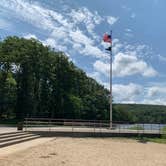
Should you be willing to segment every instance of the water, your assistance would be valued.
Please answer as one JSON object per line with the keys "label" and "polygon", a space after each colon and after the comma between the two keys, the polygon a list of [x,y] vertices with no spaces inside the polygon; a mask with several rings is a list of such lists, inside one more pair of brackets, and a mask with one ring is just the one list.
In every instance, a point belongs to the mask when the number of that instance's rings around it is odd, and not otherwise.
{"label": "water", "polygon": [[166,124],[121,124],[116,127],[119,128],[120,127],[122,129],[126,129],[135,128],[133,127],[137,128],[141,128],[145,130],[162,130],[164,126],[165,128],[166,126]]}

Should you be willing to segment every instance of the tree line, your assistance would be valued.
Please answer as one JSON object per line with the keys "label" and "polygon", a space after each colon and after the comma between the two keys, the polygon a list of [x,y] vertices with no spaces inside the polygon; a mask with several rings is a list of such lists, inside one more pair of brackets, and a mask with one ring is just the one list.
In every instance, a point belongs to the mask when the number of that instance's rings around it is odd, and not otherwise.
{"label": "tree line", "polygon": [[[60,118],[71,119],[107,120],[109,120],[109,100],[110,92],[92,78],[88,77],[84,71],[75,66],[63,52],[57,52],[49,47],[34,39],[26,39],[17,37],[8,37],[2,41],[0,41],[0,119],[23,119],[27,117]],[[132,123],[135,122],[159,122],[166,123],[166,107],[162,106],[136,105],[131,105],[113,104],[113,121],[123,121]]]}
{"label": "tree line", "polygon": [[[114,104],[114,109],[117,111],[115,112],[120,112],[121,118],[122,120],[122,116],[124,118],[123,121],[127,120],[128,122],[141,123],[161,123],[166,124],[166,106],[159,105],[155,105],[137,104]],[[117,117],[117,113],[116,114]],[[123,116],[124,115],[126,116]]]}
{"label": "tree line", "polygon": [[40,42],[34,39],[27,40],[27,39],[15,37],[9,37],[0,42],[0,118],[5,117],[7,118],[14,117],[18,119],[22,119],[26,117],[43,117],[60,118],[83,119],[108,119],[109,115],[109,91],[99,84],[93,79],[87,76],[85,72],[75,66],[63,52],[57,52],[49,47],[45,46]]}

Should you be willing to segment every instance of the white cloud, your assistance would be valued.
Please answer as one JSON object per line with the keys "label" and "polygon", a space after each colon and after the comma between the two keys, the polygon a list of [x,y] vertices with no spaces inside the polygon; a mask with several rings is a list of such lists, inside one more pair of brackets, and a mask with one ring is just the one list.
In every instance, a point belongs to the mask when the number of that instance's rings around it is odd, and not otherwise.
{"label": "white cloud", "polygon": [[[76,44],[77,45],[79,44],[81,48],[75,51],[83,54],[97,58],[108,58],[107,54],[104,54],[102,50],[97,46],[95,41],[98,37],[93,30],[94,30],[95,26],[101,23],[104,19],[96,12],[90,12],[86,7],[75,9],[70,10],[72,11],[62,12],[60,13],[56,11],[47,9],[40,6],[36,3],[30,2],[32,3],[22,0],[1,0],[0,4],[2,7],[12,11],[15,16],[24,21],[42,30],[44,34],[47,31],[48,37],[44,43],[49,44],[55,48],[55,49],[64,48],[66,52],[66,47],[70,46],[71,47]],[[86,26],[81,29],[80,23]],[[85,30],[86,27],[86,32]]]}
{"label": "white cloud", "polygon": [[[138,59],[134,53],[132,54],[128,54],[120,52],[116,54],[113,61],[113,68],[112,66],[113,76],[116,77],[122,77],[136,75],[141,75],[145,77],[152,77],[157,75],[157,72],[150,66],[145,62],[142,60]],[[99,72],[105,75],[105,76],[109,76],[110,67],[110,63],[104,62],[100,60],[97,60],[93,65],[94,69]]]}
{"label": "white cloud", "polygon": [[113,97],[116,102],[126,102],[128,103],[134,101],[141,96],[142,93],[143,95],[143,87],[139,85],[131,83],[127,84],[129,85],[118,84],[114,84],[112,89],[113,91]]}
{"label": "white cloud", "polygon": [[108,54],[104,53],[98,48],[92,45],[86,45],[84,49],[79,53],[81,53],[85,55],[91,55],[97,58],[102,59],[108,59],[109,58]]}
{"label": "white cloud", "polygon": [[103,61],[97,60],[93,65],[94,69],[102,74],[106,75],[104,76],[109,76],[110,68],[110,64],[102,62]]}
{"label": "white cloud", "polygon": [[29,39],[33,38],[34,39],[38,39],[36,35],[32,34],[27,34],[23,36],[25,39]]}
{"label": "white cloud", "polygon": [[97,72],[92,72],[94,73],[87,73],[88,76],[94,79],[99,83],[105,87],[105,88],[109,90],[110,88],[110,83],[106,82],[101,79],[101,73]]}
{"label": "white cloud", "polygon": [[120,18],[109,16],[107,18],[107,22],[111,25],[115,24],[118,20]]}
{"label": "white cloud", "polygon": [[67,32],[65,27],[54,27],[54,28],[51,34],[50,35],[50,36],[55,38],[57,40],[62,40],[66,39],[67,36],[68,38],[68,32]]}
{"label": "white cloud", "polygon": [[166,97],[165,99],[161,98],[151,99],[146,99],[146,98],[141,102],[139,103],[141,104],[145,104],[158,105],[166,105]]}
{"label": "white cloud", "polygon": [[133,52],[133,54],[129,53],[128,54],[126,53],[119,52],[115,57],[114,61],[113,62],[113,75],[116,76],[122,77],[125,76],[129,76],[137,74],[147,77],[152,77],[157,75],[157,73],[151,66],[147,65],[147,63],[142,60],[139,60]]}
{"label": "white cloud", "polygon": [[113,46],[112,50],[113,48],[113,53],[114,55],[118,53],[119,51],[120,53],[120,50],[125,46],[121,43],[120,43],[119,39],[115,39],[117,38],[113,39]]}
{"label": "white cloud", "polygon": [[124,103],[133,103],[148,104],[165,105],[166,105],[166,93],[165,86],[158,84],[159,85],[149,86],[145,86],[143,87],[142,85],[131,83],[127,84],[114,84],[113,87],[113,94],[114,100],[115,102]]}
{"label": "white cloud", "polygon": [[94,72],[92,73],[87,73],[88,76],[91,77],[96,80],[100,83],[102,83],[101,76],[99,72]]}
{"label": "white cloud", "polygon": [[147,96],[150,97],[154,97],[159,96],[157,97],[162,97],[162,96],[166,98],[165,95],[166,97],[166,91],[165,87],[159,86],[151,86],[153,87],[149,87],[147,91]]}
{"label": "white cloud", "polygon": [[83,33],[81,30],[77,29],[76,31],[71,31],[69,35],[75,43],[85,44],[86,45],[90,45],[94,44],[94,41],[85,35]]}
{"label": "white cloud", "polygon": [[[166,93],[165,86],[156,85],[154,86],[145,86],[145,87],[141,85],[133,83],[128,83],[130,84],[113,84],[112,86],[113,98],[115,103],[131,103],[146,104],[165,105],[166,105]],[[101,77],[101,73],[97,72],[94,72],[87,75],[95,79],[100,83],[106,88],[108,89],[110,88],[110,84],[111,83],[102,81]]]}
{"label": "white cloud", "polygon": [[59,45],[56,40],[52,38],[49,38],[44,41],[43,42],[44,45],[50,46],[56,50],[57,51],[67,51],[67,47],[62,45]]}
{"label": "white cloud", "polygon": [[88,10],[87,8],[83,7],[82,8],[76,9],[72,9],[71,13],[68,15],[71,16],[72,20],[72,22],[73,20],[75,24],[83,23],[85,24],[87,29],[89,32],[93,32],[94,29],[96,25],[100,24],[103,19],[97,12],[93,13]]}

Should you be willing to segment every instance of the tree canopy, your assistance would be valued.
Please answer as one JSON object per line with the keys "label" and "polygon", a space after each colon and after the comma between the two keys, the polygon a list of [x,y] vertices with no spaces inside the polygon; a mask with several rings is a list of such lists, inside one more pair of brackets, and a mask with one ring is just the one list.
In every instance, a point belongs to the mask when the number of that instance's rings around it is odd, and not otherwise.
{"label": "tree canopy", "polygon": [[75,66],[63,52],[56,52],[52,49],[33,39],[28,40],[23,38],[13,37],[9,37],[0,43],[0,117],[10,117],[12,116],[21,119],[27,117],[41,117],[83,119],[108,119],[109,115],[109,91],[99,84],[93,79],[87,76],[85,72]]}

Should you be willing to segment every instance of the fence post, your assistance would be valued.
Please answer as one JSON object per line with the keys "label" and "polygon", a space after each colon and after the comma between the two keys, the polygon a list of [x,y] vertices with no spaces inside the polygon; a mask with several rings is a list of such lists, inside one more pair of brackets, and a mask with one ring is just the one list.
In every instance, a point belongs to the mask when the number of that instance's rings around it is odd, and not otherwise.
{"label": "fence post", "polygon": [[49,122],[49,133],[51,131],[50,124],[50,120],[51,122],[50,118],[48,124]]}
{"label": "fence post", "polygon": [[27,118],[25,118],[25,131],[27,131]]}
{"label": "fence post", "polygon": [[95,132],[95,119],[94,121],[94,134]]}
{"label": "fence post", "polygon": [[118,127],[119,125],[118,129],[119,127],[119,132],[120,134],[120,129],[121,125],[119,123]]}
{"label": "fence post", "polygon": [[137,127],[136,127],[138,135],[139,133],[138,127],[139,127],[138,123],[137,122]]}
{"label": "fence post", "polygon": [[73,127],[73,119],[72,121],[72,134],[74,130]]}

